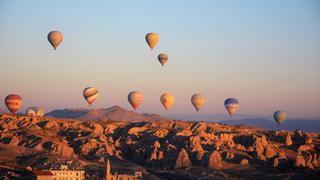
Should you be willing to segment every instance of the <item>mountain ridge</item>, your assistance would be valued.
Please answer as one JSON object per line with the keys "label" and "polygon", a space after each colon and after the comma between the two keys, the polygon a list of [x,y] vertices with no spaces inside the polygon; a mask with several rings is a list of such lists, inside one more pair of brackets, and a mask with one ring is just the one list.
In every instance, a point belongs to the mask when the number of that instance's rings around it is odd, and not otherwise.
{"label": "mountain ridge", "polygon": [[56,118],[75,119],[90,121],[96,120],[105,121],[111,120],[116,121],[127,121],[131,122],[148,121],[158,121],[179,119],[185,121],[201,121],[222,123],[232,125],[247,125],[255,127],[262,128],[270,130],[294,130],[298,128],[304,131],[309,132],[320,132],[320,120],[314,119],[313,120],[305,118],[297,119],[287,119],[282,125],[278,125],[270,118],[266,116],[252,115],[237,115],[230,119],[228,115],[224,114],[201,115],[189,115],[177,116],[165,117],[161,115],[156,114],[142,113],[140,114],[133,111],[129,111],[117,105],[107,108],[91,109],[81,108],[69,109],[71,108],[53,110],[45,115],[47,116]]}
{"label": "mountain ridge", "polygon": [[60,109],[54,110],[46,114],[46,116],[51,117],[58,118],[73,119],[77,119],[90,121],[95,120],[106,121],[110,120],[115,121],[124,121],[135,122],[146,121],[167,120],[172,120],[169,118],[167,118],[163,116],[155,114],[144,113],[140,114],[133,111],[129,111],[121,107],[116,105],[108,108],[90,109],[80,108],[72,109],[66,108],[68,109]]}

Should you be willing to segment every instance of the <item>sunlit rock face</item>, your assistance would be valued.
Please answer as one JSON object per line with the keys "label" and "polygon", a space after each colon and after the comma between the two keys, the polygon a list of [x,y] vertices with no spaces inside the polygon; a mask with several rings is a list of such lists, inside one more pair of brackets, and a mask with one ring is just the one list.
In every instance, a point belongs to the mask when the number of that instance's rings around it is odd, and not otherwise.
{"label": "sunlit rock face", "polygon": [[[0,120],[0,148],[5,149],[0,152],[2,158],[6,149],[13,148],[20,153],[18,159],[25,156],[29,158],[30,154],[45,153],[47,157],[66,157],[94,163],[103,163],[106,159],[111,157],[120,161],[128,161],[146,168],[152,168],[158,170],[176,170],[183,169],[192,171],[193,167],[209,170],[217,170],[221,171],[240,168],[274,169],[272,171],[289,171],[297,169],[308,169],[315,172],[319,170],[320,158],[320,148],[319,133],[305,133],[299,130],[294,132],[286,131],[268,131],[254,127],[236,126],[213,123],[170,120],[157,120],[153,119],[140,121],[119,121],[111,120],[105,121],[91,120],[64,119],[48,117],[43,118],[22,116],[18,117],[2,113]],[[109,113],[119,113],[119,107],[114,107]],[[149,117],[160,118],[154,115]],[[115,115],[109,114],[110,118]]]}

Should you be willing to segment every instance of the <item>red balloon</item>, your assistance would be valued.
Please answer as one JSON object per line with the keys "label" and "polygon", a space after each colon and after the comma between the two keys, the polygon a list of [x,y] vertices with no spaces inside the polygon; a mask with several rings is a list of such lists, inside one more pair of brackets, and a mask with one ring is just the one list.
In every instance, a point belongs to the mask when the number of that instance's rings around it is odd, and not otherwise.
{"label": "red balloon", "polygon": [[8,95],[5,99],[5,103],[7,107],[10,111],[12,113],[14,113],[19,110],[23,102],[22,98],[18,95],[14,94],[12,94]]}

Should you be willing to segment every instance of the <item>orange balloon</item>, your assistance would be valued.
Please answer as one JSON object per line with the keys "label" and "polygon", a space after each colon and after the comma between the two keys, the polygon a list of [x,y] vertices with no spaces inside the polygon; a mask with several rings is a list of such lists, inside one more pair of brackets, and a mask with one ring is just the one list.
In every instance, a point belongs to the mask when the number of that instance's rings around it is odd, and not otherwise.
{"label": "orange balloon", "polygon": [[153,32],[149,33],[148,33],[145,38],[148,44],[151,49],[151,50],[155,47],[159,40],[159,38],[158,34],[157,34]]}
{"label": "orange balloon", "polygon": [[61,32],[57,31],[53,31],[49,32],[49,33],[47,37],[49,42],[53,47],[55,51],[56,49],[62,41],[63,40],[63,36]]}

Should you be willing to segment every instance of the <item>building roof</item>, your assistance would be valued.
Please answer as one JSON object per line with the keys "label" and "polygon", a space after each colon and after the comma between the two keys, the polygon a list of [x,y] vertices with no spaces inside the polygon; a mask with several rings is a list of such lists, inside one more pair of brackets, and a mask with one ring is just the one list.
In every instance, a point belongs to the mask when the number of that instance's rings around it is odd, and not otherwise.
{"label": "building roof", "polygon": [[38,176],[38,175],[45,176],[53,176],[54,174],[49,171],[32,171],[33,173],[34,174]]}

